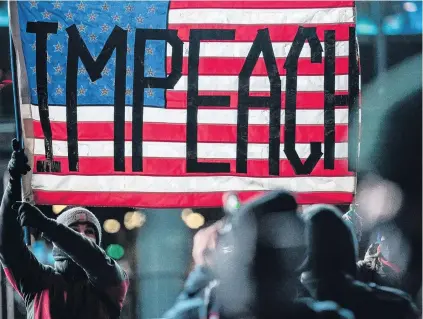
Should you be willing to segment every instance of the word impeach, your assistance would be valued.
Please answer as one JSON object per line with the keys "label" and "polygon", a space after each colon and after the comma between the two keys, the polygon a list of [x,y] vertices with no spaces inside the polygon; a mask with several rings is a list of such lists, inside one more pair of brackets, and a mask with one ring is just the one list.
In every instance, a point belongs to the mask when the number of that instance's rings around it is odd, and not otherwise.
{"label": "word impeach", "polygon": [[[310,142],[310,155],[302,161],[295,148],[298,60],[306,41],[311,48],[311,63],[324,63],[324,169],[334,170],[335,154],[335,107],[348,105],[348,170],[354,171],[357,157],[358,141],[356,137],[359,113],[357,101],[359,93],[359,77],[358,54],[354,27],[349,27],[348,94],[335,94],[335,30],[326,30],[324,38],[324,59],[322,44],[316,33],[316,28],[299,26],[284,64],[286,72],[285,92],[284,152],[297,175],[310,174],[323,154],[321,142]],[[236,173],[247,173],[248,121],[249,108],[269,108],[269,146],[268,165],[269,175],[279,176],[279,170],[281,135],[281,99],[282,85],[268,29],[258,30],[238,77],[237,133],[236,146]],[[125,111],[127,31],[118,26],[114,28],[97,58],[93,58],[74,24],[65,29],[68,35],[68,49],[66,75],[66,122],[69,171],[77,171],[79,158],[78,154],[77,83],[78,61],[81,60],[91,80],[95,81],[102,77],[101,73],[114,52],[116,52],[114,100],[114,171],[125,171]],[[182,76],[183,44],[175,29],[137,29],[135,34],[132,121],[132,172],[143,172],[143,113],[145,88],[173,89]],[[223,173],[230,172],[230,163],[198,162],[197,149],[197,115],[199,106],[215,106],[224,108],[230,106],[230,96],[218,95],[199,95],[198,83],[199,73],[200,42],[221,40],[230,41],[235,39],[236,30],[202,29],[191,29],[189,37],[186,134],[186,173]],[[38,104],[41,124],[45,138],[46,160],[37,161],[37,170],[41,172],[61,172],[60,162],[53,160],[52,134],[49,117],[47,85],[47,37],[49,33],[57,33],[58,24],[50,22],[27,22],[27,33],[36,33],[36,73]],[[172,47],[171,60],[171,71],[166,78],[146,77],[144,61],[147,40],[158,40],[165,41]],[[270,93],[266,96],[250,96],[250,78],[261,54],[262,54],[270,84]]]}

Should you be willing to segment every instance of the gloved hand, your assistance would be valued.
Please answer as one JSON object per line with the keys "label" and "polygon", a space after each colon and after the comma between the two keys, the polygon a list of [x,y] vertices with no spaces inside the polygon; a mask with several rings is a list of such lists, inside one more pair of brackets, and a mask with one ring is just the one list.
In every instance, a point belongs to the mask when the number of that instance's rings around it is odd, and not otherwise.
{"label": "gloved hand", "polygon": [[28,226],[36,229],[42,232],[46,232],[50,228],[52,224],[56,224],[55,220],[47,217],[37,208],[29,203],[23,202],[17,202],[12,205],[12,209],[16,210],[18,211],[18,215],[17,219],[21,226]]}
{"label": "gloved hand", "polygon": [[31,169],[29,165],[26,163],[28,163],[28,159],[24,152],[25,151],[21,148],[17,139],[13,139],[12,141],[12,145],[13,151],[11,158],[8,164],[8,170],[10,174],[11,178],[15,180],[20,178],[22,175],[26,175]]}
{"label": "gloved hand", "polygon": [[380,253],[378,251],[379,243],[372,243],[367,250],[365,255],[364,260],[368,260],[372,258],[375,258],[380,256]]}

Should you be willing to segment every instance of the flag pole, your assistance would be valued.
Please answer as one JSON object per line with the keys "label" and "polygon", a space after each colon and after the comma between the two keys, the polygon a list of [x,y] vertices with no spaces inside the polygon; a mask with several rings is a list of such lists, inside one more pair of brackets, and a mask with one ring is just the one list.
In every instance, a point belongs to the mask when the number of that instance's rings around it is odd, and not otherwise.
{"label": "flag pole", "polygon": [[[12,78],[13,95],[14,105],[15,121],[16,133],[16,137],[22,149],[24,149],[24,142],[22,136],[22,128],[20,108],[19,97],[18,83],[16,75],[17,71],[16,58],[16,54],[12,35],[11,26],[9,26],[10,51],[10,62]],[[23,227],[24,241],[27,246],[31,245],[30,231],[28,227]],[[22,177],[20,180],[20,185],[19,189],[20,191],[19,198],[23,199],[22,196]]]}

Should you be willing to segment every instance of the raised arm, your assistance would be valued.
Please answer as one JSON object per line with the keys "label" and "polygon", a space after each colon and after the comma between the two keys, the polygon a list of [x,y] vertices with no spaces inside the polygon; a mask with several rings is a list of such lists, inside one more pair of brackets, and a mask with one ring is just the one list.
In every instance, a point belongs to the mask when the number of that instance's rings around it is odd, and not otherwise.
{"label": "raised arm", "polygon": [[81,235],[67,226],[58,223],[53,219],[47,218],[39,209],[27,203],[21,203],[18,212],[21,225],[36,228],[43,233],[47,237],[85,271],[91,283],[100,291],[104,292],[113,303],[121,309],[128,287],[128,280],[126,274],[116,262],[112,259],[93,241]]}
{"label": "raised arm", "polygon": [[14,151],[8,166],[10,177],[8,184],[4,192],[0,208],[0,260],[9,281],[12,285],[20,294],[25,299],[32,293],[42,290],[44,285],[47,281],[47,277],[51,273],[48,268],[39,263],[23,242],[23,232],[17,220],[17,213],[10,208],[14,202],[20,199],[20,181],[21,175],[25,175],[30,169],[27,163],[27,159],[23,151],[19,149],[19,143],[14,139],[13,144]]}

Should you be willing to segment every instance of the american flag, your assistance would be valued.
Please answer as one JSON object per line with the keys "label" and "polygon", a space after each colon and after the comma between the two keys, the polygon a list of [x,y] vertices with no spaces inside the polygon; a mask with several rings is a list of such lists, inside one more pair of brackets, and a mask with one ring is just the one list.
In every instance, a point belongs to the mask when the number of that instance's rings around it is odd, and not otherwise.
{"label": "american flag", "polygon": [[[350,27],[355,27],[355,9],[352,1],[107,1],[20,1],[9,3],[12,32],[16,50],[21,112],[25,147],[34,171],[25,181],[27,198],[32,199],[38,204],[75,204],[89,206],[172,207],[206,207],[221,206],[223,192],[238,191],[242,201],[268,189],[285,188],[296,193],[300,204],[325,203],[351,203],[355,187],[355,174],[348,170],[348,135],[349,111],[346,103],[335,107],[335,154],[334,169],[324,169],[324,154],[310,174],[297,175],[284,151],[284,137],[286,77],[285,62],[299,27],[314,27],[323,48],[326,30],[335,30],[335,94],[348,94],[349,51]],[[268,29],[281,81],[281,117],[279,176],[269,175],[269,108],[249,107],[248,119],[247,173],[236,173],[237,133],[238,77],[257,33],[261,29]],[[114,171],[114,104],[116,49],[112,54],[97,80],[92,80],[80,58],[77,71],[77,148],[79,156],[76,172],[69,169],[66,119],[66,77],[69,36],[66,29],[72,25],[76,27],[92,57],[96,59],[116,25],[127,31],[124,152],[124,171]],[[141,173],[132,169],[132,110],[134,90],[142,90],[133,87],[136,29],[174,29],[183,43],[182,75],[173,89],[144,88],[143,129],[143,168]],[[302,162],[310,155],[310,142],[321,142],[324,153],[324,63],[312,63],[310,46],[307,41],[300,53],[298,65],[296,112],[296,150]],[[228,107],[199,106],[197,116],[197,153],[199,162],[230,163],[230,173],[187,173],[187,144],[188,66],[190,33],[192,29],[235,30],[234,40],[201,40],[198,70],[198,95],[220,95],[230,97]],[[27,22],[57,22],[57,33],[48,33],[46,50],[48,106],[52,137],[53,160],[61,163],[59,172],[40,171],[35,163],[46,159],[45,143],[38,104],[36,58],[36,34],[27,31]],[[144,77],[166,77],[172,66],[172,47],[164,41],[147,40],[144,55]],[[269,96],[270,84],[264,59],[261,54],[249,82],[251,96]]]}

